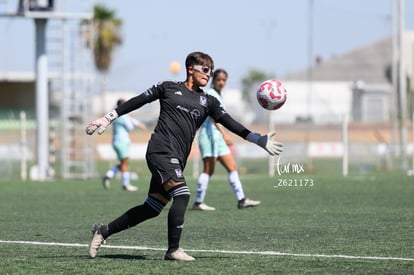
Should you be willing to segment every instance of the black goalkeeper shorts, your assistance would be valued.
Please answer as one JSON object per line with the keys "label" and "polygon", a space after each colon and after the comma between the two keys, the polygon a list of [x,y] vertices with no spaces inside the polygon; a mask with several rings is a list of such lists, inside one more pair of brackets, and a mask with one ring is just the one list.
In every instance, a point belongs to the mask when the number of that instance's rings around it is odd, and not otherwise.
{"label": "black goalkeeper shorts", "polygon": [[164,189],[163,184],[171,179],[177,182],[185,182],[185,178],[183,174],[183,167],[181,162],[176,158],[168,154],[152,153],[147,153],[146,156],[147,165],[152,174],[149,190],[148,194],[154,193],[158,193],[169,199],[170,199],[169,193]]}

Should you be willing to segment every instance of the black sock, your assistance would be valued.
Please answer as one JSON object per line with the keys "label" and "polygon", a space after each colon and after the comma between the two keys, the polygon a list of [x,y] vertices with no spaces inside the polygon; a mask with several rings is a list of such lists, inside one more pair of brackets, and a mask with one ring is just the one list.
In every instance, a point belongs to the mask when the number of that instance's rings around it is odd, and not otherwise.
{"label": "black sock", "polygon": [[113,221],[108,224],[108,228],[106,237],[102,231],[102,236],[106,239],[108,236],[119,232],[134,226],[148,219],[158,216],[165,204],[158,200],[151,197],[148,197],[144,204],[135,207],[130,209],[125,213]]}
{"label": "black sock", "polygon": [[176,192],[176,196],[173,196],[173,202],[168,214],[168,251],[173,251],[179,248],[179,244],[184,223],[184,218],[186,209],[190,198],[189,191],[188,187],[185,185],[173,190],[179,192]]}

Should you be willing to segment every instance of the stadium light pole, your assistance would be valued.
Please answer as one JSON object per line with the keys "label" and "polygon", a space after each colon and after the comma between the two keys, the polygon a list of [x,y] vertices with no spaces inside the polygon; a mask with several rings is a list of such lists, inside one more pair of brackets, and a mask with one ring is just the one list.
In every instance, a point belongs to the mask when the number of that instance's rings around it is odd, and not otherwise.
{"label": "stadium light pole", "polygon": [[306,153],[306,161],[308,166],[310,170],[313,170],[312,160],[309,154],[310,134],[312,123],[311,108],[312,104],[313,76],[313,53],[314,31],[313,25],[314,17],[314,0],[310,0],[308,7],[308,61],[307,80],[307,86],[308,84],[307,93],[307,113],[306,140],[306,149],[305,147]]}
{"label": "stadium light pole", "polygon": [[[272,19],[268,21],[267,20],[264,24],[265,28],[265,38],[267,39],[269,43],[267,44],[273,44],[269,42],[271,42],[273,37],[273,32],[277,25],[277,24],[276,20]],[[275,157],[269,155],[268,160],[268,175],[270,176],[274,176],[275,172]],[[269,119],[268,123],[269,131],[274,131],[274,125],[275,121],[274,120],[274,116],[273,112],[268,112]],[[266,55],[264,56],[271,56],[271,52],[267,52],[271,50],[265,50]]]}
{"label": "stadium light pole", "polygon": [[399,153],[397,149],[398,139],[398,114],[399,110],[398,82],[397,78],[398,70],[398,35],[397,20],[398,14],[397,9],[397,5],[394,0],[392,3],[392,73],[391,77],[392,85],[392,119],[392,146],[391,163],[392,167],[391,168],[395,167],[394,163],[397,158]]}
{"label": "stadium light pole", "polygon": [[48,88],[48,62],[46,50],[46,32],[47,18],[37,18],[34,20],[36,31],[36,51],[35,62],[36,82],[35,86],[36,92],[36,108],[37,130],[37,180],[43,181],[47,179],[48,173],[48,147],[49,143],[48,136],[49,123]]}
{"label": "stadium light pole", "polygon": [[400,165],[402,170],[407,170],[408,166],[406,149],[407,143],[407,130],[406,126],[407,118],[407,105],[406,82],[405,64],[404,57],[404,0],[398,0],[396,3],[397,6],[396,9],[398,36],[397,35],[398,53],[398,97],[399,113],[400,155]]}
{"label": "stadium light pole", "polygon": [[308,69],[307,73],[308,83],[307,105],[307,111],[308,119],[310,119],[311,115],[311,103],[312,95],[311,97],[312,92],[313,72],[313,42],[314,38],[313,27],[313,16],[314,18],[313,12],[314,0],[309,0],[308,21]]}
{"label": "stadium light pole", "polygon": [[20,17],[34,20],[35,28],[35,103],[37,128],[36,129],[37,159],[36,158],[35,180],[43,181],[49,178],[49,102],[48,93],[48,61],[46,45],[46,27],[48,19],[58,19],[62,20],[69,19],[85,19],[90,20],[92,17],[92,13],[73,13],[59,12],[54,9],[54,1],[39,1],[34,0],[30,1],[22,1],[18,11],[8,11],[0,13],[0,17]]}

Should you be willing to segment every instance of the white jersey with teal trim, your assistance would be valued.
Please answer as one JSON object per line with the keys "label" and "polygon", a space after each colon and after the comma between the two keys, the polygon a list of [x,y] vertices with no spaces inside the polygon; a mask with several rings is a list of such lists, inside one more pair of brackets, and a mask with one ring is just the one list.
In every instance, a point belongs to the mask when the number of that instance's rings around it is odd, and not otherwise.
{"label": "white jersey with teal trim", "polygon": [[[206,135],[210,137],[217,138],[222,136],[221,132],[219,131],[211,117],[207,117],[205,121],[203,123],[200,129],[199,135]],[[219,101],[221,106],[225,109],[224,103],[222,97],[215,89],[211,88],[209,89],[208,89],[206,93],[214,97]]]}

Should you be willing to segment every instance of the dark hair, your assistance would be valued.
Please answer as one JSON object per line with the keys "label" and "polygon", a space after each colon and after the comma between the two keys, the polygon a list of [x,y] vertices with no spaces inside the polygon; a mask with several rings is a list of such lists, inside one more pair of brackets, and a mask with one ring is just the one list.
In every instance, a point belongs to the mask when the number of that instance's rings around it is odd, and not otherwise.
{"label": "dark hair", "polygon": [[118,99],[117,103],[117,107],[118,107],[124,103],[125,103],[125,100],[123,99]]}
{"label": "dark hair", "polygon": [[202,52],[191,52],[187,57],[185,61],[186,68],[190,67],[194,65],[198,65],[207,66],[213,70],[214,70],[214,62],[212,58],[209,55]]}
{"label": "dark hair", "polygon": [[228,74],[226,70],[220,68],[218,69],[213,72],[212,81],[213,83],[217,77],[220,73],[223,73],[226,77],[227,78],[228,78]]}

